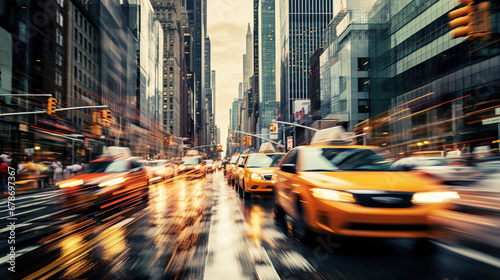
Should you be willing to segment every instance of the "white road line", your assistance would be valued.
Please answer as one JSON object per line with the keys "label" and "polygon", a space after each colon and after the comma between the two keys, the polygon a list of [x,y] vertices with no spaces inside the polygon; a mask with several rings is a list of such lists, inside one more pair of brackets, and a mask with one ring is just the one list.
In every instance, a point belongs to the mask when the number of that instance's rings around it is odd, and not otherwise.
{"label": "white road line", "polygon": [[468,248],[451,246],[441,243],[433,241],[433,243],[445,249],[474,260],[493,266],[497,268],[500,268],[500,259],[494,257],[484,253]]}
{"label": "white road line", "polygon": [[[31,246],[26,248],[15,252],[15,258],[19,258],[22,255],[29,252],[34,250],[40,247],[41,246]],[[10,255],[9,257],[8,255],[0,259],[0,264],[2,264],[6,262],[10,259]]]}
{"label": "white road line", "polygon": [[116,224],[111,227],[112,228],[122,227],[130,223],[134,220],[136,219],[134,218],[128,218]]}

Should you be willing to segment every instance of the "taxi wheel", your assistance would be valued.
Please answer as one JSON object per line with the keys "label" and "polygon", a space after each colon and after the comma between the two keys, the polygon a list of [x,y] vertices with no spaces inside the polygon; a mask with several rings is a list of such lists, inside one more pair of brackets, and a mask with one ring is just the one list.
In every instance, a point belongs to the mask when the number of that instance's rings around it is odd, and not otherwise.
{"label": "taxi wheel", "polygon": [[312,243],[313,238],[314,234],[307,224],[306,217],[306,216],[303,210],[300,202],[300,198],[298,198],[297,205],[297,219],[293,219],[293,227],[294,231],[293,231],[295,236],[299,241],[303,243],[308,244]]}
{"label": "taxi wheel", "polygon": [[243,181],[242,192],[242,197],[245,199],[249,199],[251,197],[251,193],[247,192],[245,187],[245,183]]}
{"label": "taxi wheel", "polygon": [[238,182],[237,187],[237,191],[240,198],[244,197],[243,196],[243,191],[240,185],[239,184]]}
{"label": "taxi wheel", "polygon": [[275,219],[281,222],[284,222],[286,213],[285,212],[277,202],[275,190],[273,193],[273,215]]}

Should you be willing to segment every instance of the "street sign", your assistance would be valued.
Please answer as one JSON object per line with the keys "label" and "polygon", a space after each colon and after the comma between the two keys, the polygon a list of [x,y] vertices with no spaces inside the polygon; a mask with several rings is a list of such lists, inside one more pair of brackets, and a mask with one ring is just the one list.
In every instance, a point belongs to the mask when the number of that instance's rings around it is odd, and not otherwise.
{"label": "street sign", "polygon": [[495,117],[483,120],[482,119],[482,124],[485,125],[489,124],[500,123],[500,115],[499,117]]}
{"label": "street sign", "polygon": [[495,115],[500,115],[500,107],[499,107],[495,109]]}
{"label": "street sign", "polygon": [[271,133],[270,135],[270,139],[273,140],[277,140],[278,138],[278,133]]}
{"label": "street sign", "polygon": [[289,150],[293,148],[293,136],[288,136],[287,139],[287,150]]}

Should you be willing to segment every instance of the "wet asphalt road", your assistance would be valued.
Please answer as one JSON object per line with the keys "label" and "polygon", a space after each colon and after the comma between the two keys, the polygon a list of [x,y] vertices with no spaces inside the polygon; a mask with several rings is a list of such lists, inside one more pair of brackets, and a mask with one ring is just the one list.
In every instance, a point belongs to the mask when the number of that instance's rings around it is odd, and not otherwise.
{"label": "wet asphalt road", "polygon": [[0,279],[451,279],[500,279],[500,268],[456,254],[438,245],[431,251],[421,252],[414,249],[414,240],[354,239],[337,239],[326,236],[319,236],[313,244],[301,244],[294,237],[289,223],[281,224],[272,219],[272,196],[255,196],[243,201],[225,182],[222,172],[217,172],[202,179],[175,179],[152,185],[150,189],[149,201],[107,213],[90,213],[77,207],[64,204],[59,190],[50,190],[34,194],[16,195],[15,264],[15,273],[8,271],[9,248],[8,237],[11,232],[7,225],[8,212],[5,197],[0,200],[0,216],[2,220],[0,230]]}

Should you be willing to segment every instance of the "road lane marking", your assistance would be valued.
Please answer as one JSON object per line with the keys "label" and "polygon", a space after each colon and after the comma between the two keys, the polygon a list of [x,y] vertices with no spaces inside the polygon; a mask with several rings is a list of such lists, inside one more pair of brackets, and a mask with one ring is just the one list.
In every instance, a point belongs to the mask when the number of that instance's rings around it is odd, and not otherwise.
{"label": "road lane marking", "polygon": [[[29,252],[34,250],[42,246],[31,246],[24,249],[22,249],[18,251],[16,251],[16,253],[15,257],[18,258],[22,255]],[[0,263],[4,263],[8,261],[10,258],[10,256],[5,256],[7,257],[0,258]]]}
{"label": "road lane marking", "polygon": [[500,259],[494,257],[489,255],[469,248],[461,247],[456,247],[433,241],[433,243],[445,249],[468,258],[493,266],[497,268],[500,268]]}

